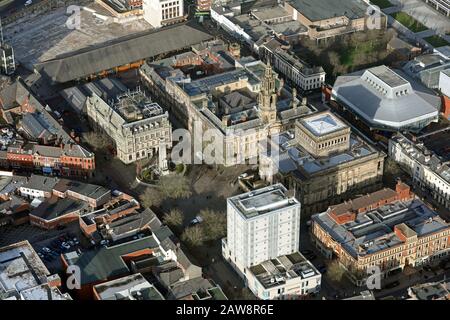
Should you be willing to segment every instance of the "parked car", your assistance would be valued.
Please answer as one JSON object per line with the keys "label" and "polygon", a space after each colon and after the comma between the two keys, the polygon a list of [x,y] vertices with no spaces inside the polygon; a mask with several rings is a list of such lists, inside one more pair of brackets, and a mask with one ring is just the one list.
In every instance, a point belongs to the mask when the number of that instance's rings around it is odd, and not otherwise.
{"label": "parked car", "polygon": [[61,247],[67,250],[68,250],[72,247],[66,242],[63,242],[61,245]]}
{"label": "parked car", "polygon": [[46,253],[50,253],[51,251],[48,247],[44,247],[43,246],[42,251]]}
{"label": "parked car", "polygon": [[203,218],[200,216],[196,216],[192,221],[191,219],[190,225],[192,226],[200,223],[203,222]]}

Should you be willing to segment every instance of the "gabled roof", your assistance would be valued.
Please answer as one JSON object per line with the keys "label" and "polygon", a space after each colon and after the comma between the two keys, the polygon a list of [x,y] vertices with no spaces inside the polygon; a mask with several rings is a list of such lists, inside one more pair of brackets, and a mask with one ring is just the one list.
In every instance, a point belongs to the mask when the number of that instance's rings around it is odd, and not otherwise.
{"label": "gabled roof", "polygon": [[81,78],[130,63],[138,61],[164,53],[176,51],[213,38],[213,36],[188,23],[184,23],[152,31],[146,34],[120,41],[115,43],[89,50],[84,50],[77,53],[36,64],[35,67],[39,72],[46,75],[54,82],[62,83]]}

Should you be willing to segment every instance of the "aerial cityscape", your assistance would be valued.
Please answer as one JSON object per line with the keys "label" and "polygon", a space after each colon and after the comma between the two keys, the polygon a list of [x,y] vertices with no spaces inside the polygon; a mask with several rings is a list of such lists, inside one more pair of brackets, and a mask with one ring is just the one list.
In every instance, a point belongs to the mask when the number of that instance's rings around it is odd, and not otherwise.
{"label": "aerial cityscape", "polygon": [[[0,300],[159,300],[186,300],[177,314],[209,316],[221,310],[189,309],[190,304],[238,301],[244,305],[257,300],[365,300],[450,300],[450,0],[0,0]],[[246,315],[272,312],[258,304],[241,312]],[[230,307],[225,313],[240,313]]]}

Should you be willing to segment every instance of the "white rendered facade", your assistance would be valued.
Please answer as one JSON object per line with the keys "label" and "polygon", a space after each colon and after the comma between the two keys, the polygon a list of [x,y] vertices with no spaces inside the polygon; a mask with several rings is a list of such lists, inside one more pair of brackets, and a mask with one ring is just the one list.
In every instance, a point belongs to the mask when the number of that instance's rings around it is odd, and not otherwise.
{"label": "white rendered facade", "polygon": [[411,176],[414,182],[423,188],[428,188],[434,199],[447,208],[450,208],[450,169],[448,165],[441,162],[437,157],[433,155],[427,150],[423,150],[414,143],[402,135],[398,134],[389,140],[389,155],[392,159],[401,164],[408,169]]}
{"label": "white rendered facade", "polygon": [[184,15],[184,0],[144,0],[143,3],[144,19],[154,27],[158,28],[171,21],[176,20],[180,18]]}
{"label": "white rendered facade", "polygon": [[280,72],[282,74],[288,79],[292,81],[296,86],[303,90],[311,90],[320,88],[325,82],[325,78],[326,74],[322,67],[311,67],[302,62],[290,54],[281,49],[277,49],[273,55],[273,60],[272,62],[276,71]]}
{"label": "white rendered facade", "polygon": [[277,184],[227,199],[227,238],[223,240],[223,254],[241,273],[245,274],[247,268],[261,263],[267,260],[298,251],[300,234],[300,203],[293,197],[288,197],[286,188],[282,184]]}

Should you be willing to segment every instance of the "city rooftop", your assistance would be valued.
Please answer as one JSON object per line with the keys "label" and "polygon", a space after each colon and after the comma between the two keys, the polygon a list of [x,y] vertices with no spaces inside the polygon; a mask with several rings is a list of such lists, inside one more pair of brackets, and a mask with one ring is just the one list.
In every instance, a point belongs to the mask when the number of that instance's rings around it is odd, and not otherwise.
{"label": "city rooftop", "polygon": [[260,215],[285,208],[291,207],[295,207],[300,205],[297,199],[288,196],[286,188],[280,184],[276,184],[236,196],[228,199],[229,202],[247,219]]}
{"label": "city rooftop", "polygon": [[450,227],[439,215],[424,204],[420,199],[414,199],[395,201],[379,207],[377,209],[357,214],[355,219],[344,224],[337,223],[330,215],[328,211],[312,216],[314,222],[318,224],[353,257],[364,256],[377,253],[386,249],[394,247],[403,243],[403,240],[399,238],[394,229],[396,228],[408,236],[415,235],[420,238],[425,236]]}
{"label": "city rooftop", "polygon": [[315,114],[303,118],[298,121],[304,124],[307,129],[315,136],[323,136],[348,127],[345,123],[340,120],[330,112],[325,113]]}
{"label": "city rooftop", "polygon": [[285,284],[288,279],[300,277],[302,279],[307,279],[315,276],[320,275],[319,271],[314,267],[312,263],[305,258],[300,252],[294,252],[294,253],[277,257],[277,258],[265,261],[255,266],[250,267],[250,271],[255,275],[258,280],[266,289]]}

